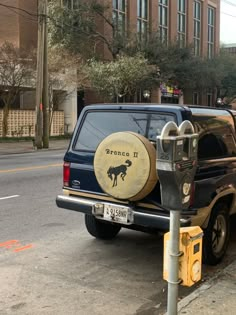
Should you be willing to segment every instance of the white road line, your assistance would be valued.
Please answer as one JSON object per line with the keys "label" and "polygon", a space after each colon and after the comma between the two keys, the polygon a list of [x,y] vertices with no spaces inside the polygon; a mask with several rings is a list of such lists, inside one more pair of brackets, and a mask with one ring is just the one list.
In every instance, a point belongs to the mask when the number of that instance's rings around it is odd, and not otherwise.
{"label": "white road line", "polygon": [[2,200],[14,198],[19,197],[19,195],[11,195],[13,196],[0,197],[0,200]]}

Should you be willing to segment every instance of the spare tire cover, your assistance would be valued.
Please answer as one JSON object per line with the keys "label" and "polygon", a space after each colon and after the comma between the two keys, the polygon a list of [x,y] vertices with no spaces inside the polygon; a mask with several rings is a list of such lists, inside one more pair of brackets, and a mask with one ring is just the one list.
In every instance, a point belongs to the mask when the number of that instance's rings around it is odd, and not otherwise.
{"label": "spare tire cover", "polygon": [[158,180],[156,172],[156,154],[154,146],[143,136],[129,131],[114,133],[105,138],[98,146],[95,153],[94,162],[94,169],[96,178],[103,191],[117,199],[133,201],[142,199],[152,191]]}

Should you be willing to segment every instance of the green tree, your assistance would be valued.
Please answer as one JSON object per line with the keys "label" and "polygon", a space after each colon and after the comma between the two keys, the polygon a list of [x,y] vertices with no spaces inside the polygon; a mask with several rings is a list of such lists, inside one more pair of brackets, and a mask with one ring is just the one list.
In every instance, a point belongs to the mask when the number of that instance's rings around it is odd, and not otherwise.
{"label": "green tree", "polygon": [[[105,46],[110,52],[111,60],[119,60],[120,56],[128,56],[133,57],[138,53],[144,56],[146,63],[153,69],[157,69],[150,72],[150,79],[145,81],[152,84],[147,89],[158,87],[159,82],[165,83],[171,86],[178,86],[181,90],[192,89],[200,91],[210,88],[217,88],[218,91],[223,90],[229,94],[233,94],[233,84],[229,84],[234,81],[234,68],[231,61],[221,55],[212,59],[202,58],[195,56],[192,44],[181,48],[178,41],[174,42],[169,42],[168,45],[160,39],[158,32],[150,34],[147,38],[140,39],[136,33],[128,32],[121,32],[121,29],[112,18],[112,10],[105,0],[102,5],[101,2],[96,0],[82,1],[76,9],[72,10],[60,6],[56,0],[50,2],[49,18],[50,26],[50,44],[62,47],[71,52],[80,54],[85,61],[94,58],[97,60],[104,58],[98,52],[104,49],[97,49]],[[109,87],[114,79],[114,74],[107,64],[98,63],[95,68],[92,68],[90,62],[90,69],[100,68],[103,67],[103,73],[107,73],[108,77],[111,82],[107,82]],[[103,89],[98,87],[99,83],[91,79],[92,86],[104,94]],[[159,79],[157,79],[153,73],[159,69]],[[104,24],[103,31],[99,29],[98,24]],[[110,96],[118,93],[114,89],[110,92]],[[121,81],[122,74],[119,75]]]}
{"label": "green tree", "polygon": [[232,102],[236,97],[236,55],[234,54],[227,53],[223,51],[219,54],[215,60],[215,64],[214,65],[218,75],[218,80],[216,84],[217,86],[218,95],[217,96],[223,98],[221,99],[226,99],[226,100],[228,104]]}
{"label": "green tree", "polygon": [[194,88],[201,91],[201,90],[210,88],[211,89],[216,89],[217,93],[217,97],[227,100],[227,103],[230,103],[236,96],[236,56],[225,52],[222,49],[214,58],[210,59],[205,58],[200,60],[196,69],[195,75],[196,75]]}
{"label": "green tree", "polygon": [[[86,59],[96,56],[98,59],[99,55],[99,49],[96,48],[104,44],[113,58],[114,60],[125,45],[126,39],[119,31],[118,33],[115,23],[112,18],[111,10],[108,1],[103,4],[99,1],[96,0],[82,1],[77,8],[71,9],[70,8],[61,6],[57,0],[52,0],[49,4],[49,34],[50,44],[53,46],[57,45],[64,48],[73,53],[78,53]],[[104,22],[104,27],[99,28],[98,25]],[[105,35],[102,30],[106,29]]]}
{"label": "green tree", "polygon": [[118,97],[125,97],[126,100],[130,101],[137,92],[142,89],[150,88],[158,83],[158,79],[155,73],[155,69],[149,65],[147,60],[140,54],[133,56],[119,56],[115,61],[105,62],[93,60],[90,61],[87,69],[88,71],[88,77],[90,81],[91,87],[103,95],[105,99],[109,101],[113,100]]}
{"label": "green tree", "polygon": [[183,90],[191,88],[194,88],[200,84],[198,74],[200,69],[204,68],[203,65],[204,63],[202,59],[194,55],[194,53],[192,45],[188,45],[185,47],[180,47],[178,41],[174,41],[169,43],[168,45],[160,40],[158,32],[151,35],[144,45],[135,44],[130,53],[132,54],[135,49],[135,45],[136,45],[148,60],[150,64],[155,65],[159,68],[160,74],[160,80],[165,83],[171,86],[176,86]]}

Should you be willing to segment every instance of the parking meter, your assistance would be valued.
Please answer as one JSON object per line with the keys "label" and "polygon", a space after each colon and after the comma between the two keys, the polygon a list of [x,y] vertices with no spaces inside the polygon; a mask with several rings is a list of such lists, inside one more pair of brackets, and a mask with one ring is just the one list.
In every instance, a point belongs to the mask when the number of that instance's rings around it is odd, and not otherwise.
{"label": "parking meter", "polygon": [[197,160],[198,134],[194,133],[194,128],[190,121],[183,121],[179,127],[172,121],[166,124],[162,130],[161,135],[157,137],[157,157],[156,166],[161,188],[161,193],[162,205],[170,210],[178,210],[180,211],[188,208],[190,204],[191,194],[194,177],[196,172]]}

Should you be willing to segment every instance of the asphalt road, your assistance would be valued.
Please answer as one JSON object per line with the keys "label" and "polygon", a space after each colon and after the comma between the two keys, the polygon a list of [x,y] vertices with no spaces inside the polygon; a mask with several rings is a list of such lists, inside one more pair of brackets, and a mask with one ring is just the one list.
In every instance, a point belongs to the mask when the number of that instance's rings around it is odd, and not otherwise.
{"label": "asphalt road", "polygon": [[[62,165],[63,151],[46,151],[23,154],[0,156],[0,298],[0,315],[17,314],[28,315],[42,314],[117,315],[135,314],[144,315],[162,314],[165,310],[165,304],[167,293],[167,284],[162,279],[163,237],[156,235],[150,235],[133,231],[122,230],[114,241],[99,241],[92,238],[85,229],[83,215],[57,208],[55,204],[55,196],[61,192],[62,180]],[[231,261],[236,258],[236,251],[235,246],[236,236],[233,235],[228,253],[223,263],[215,268],[204,268],[203,281],[210,277]],[[180,287],[180,298],[189,293],[194,289]],[[234,221],[234,231],[236,226]]]}

